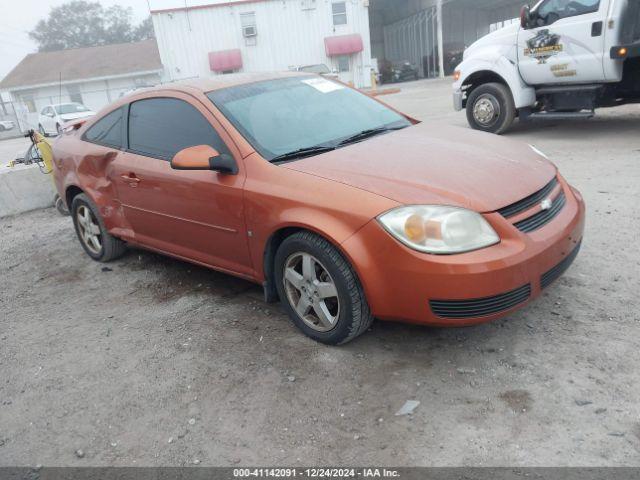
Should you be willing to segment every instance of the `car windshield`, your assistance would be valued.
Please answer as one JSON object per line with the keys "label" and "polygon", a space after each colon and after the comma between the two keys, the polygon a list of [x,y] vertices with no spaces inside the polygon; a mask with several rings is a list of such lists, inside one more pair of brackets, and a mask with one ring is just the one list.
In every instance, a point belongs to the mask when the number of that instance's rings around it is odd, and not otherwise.
{"label": "car windshield", "polygon": [[89,111],[89,109],[83,105],[78,103],[70,103],[68,104],[64,104],[58,105],[54,107],[57,113],[61,115],[66,114],[78,113],[83,112]]}
{"label": "car windshield", "polygon": [[247,84],[218,90],[208,94],[209,99],[234,125],[263,157],[271,161],[289,153],[314,147],[340,147],[342,142],[363,132],[383,133],[387,129],[403,128],[412,125],[405,117],[367,96],[343,85],[321,77],[313,76],[280,79]]}

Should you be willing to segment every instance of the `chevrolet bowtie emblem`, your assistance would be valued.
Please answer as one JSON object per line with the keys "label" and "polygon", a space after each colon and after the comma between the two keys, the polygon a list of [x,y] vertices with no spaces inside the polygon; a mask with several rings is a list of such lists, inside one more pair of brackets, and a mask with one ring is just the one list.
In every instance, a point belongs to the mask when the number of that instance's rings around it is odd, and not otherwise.
{"label": "chevrolet bowtie emblem", "polygon": [[553,205],[552,199],[548,198],[543,201],[542,201],[540,205],[542,210],[550,210]]}

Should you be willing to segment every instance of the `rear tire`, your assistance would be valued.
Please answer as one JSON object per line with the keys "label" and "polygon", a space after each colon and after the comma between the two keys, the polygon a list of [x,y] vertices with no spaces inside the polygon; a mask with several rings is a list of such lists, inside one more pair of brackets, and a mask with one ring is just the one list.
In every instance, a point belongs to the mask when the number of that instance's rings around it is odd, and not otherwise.
{"label": "rear tire", "polygon": [[72,217],[76,233],[85,252],[94,260],[101,262],[108,262],[116,259],[122,256],[126,250],[126,244],[121,240],[109,234],[100,215],[98,207],[84,194],[79,194],[73,198],[71,210]]}
{"label": "rear tire", "polygon": [[293,323],[309,337],[319,342],[330,345],[340,345],[351,341],[366,331],[370,326],[373,320],[363,289],[352,267],[339,251],[325,239],[311,232],[299,232],[285,239],[276,253],[274,273],[276,286],[282,303]]}
{"label": "rear tire", "polygon": [[506,85],[499,83],[488,83],[479,86],[472,91],[467,100],[466,112],[469,125],[474,129],[490,133],[501,134],[507,131],[512,124],[516,115],[516,110],[512,94]]}

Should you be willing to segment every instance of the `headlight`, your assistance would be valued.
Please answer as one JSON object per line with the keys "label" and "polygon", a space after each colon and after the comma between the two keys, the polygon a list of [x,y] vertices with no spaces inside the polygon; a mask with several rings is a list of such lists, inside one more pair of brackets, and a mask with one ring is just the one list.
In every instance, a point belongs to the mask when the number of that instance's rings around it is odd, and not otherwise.
{"label": "headlight", "polygon": [[488,222],[478,213],[458,207],[444,206],[411,206],[401,207],[390,211],[378,217],[379,222],[390,234],[410,248],[423,252],[435,254],[450,254],[461,253],[479,249],[498,243],[500,239]]}

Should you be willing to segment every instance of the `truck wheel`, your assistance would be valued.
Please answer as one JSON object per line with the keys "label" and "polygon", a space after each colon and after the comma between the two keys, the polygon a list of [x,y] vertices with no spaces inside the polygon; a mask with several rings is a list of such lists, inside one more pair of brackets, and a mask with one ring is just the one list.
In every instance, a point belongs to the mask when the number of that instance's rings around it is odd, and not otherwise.
{"label": "truck wheel", "polygon": [[294,324],[308,336],[319,342],[330,345],[338,345],[347,343],[365,332],[373,321],[363,289],[352,267],[339,251],[323,238],[309,232],[299,232],[285,239],[276,253],[274,269],[277,290],[284,307]]}
{"label": "truck wheel", "polygon": [[506,85],[499,83],[487,83],[474,89],[468,97],[466,109],[468,122],[473,129],[497,134],[501,134],[508,130],[514,120],[516,113],[513,97],[509,89]]}

